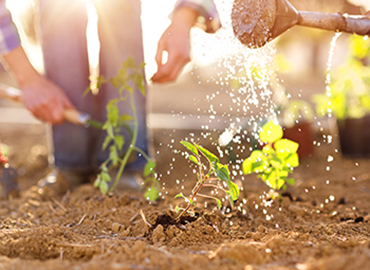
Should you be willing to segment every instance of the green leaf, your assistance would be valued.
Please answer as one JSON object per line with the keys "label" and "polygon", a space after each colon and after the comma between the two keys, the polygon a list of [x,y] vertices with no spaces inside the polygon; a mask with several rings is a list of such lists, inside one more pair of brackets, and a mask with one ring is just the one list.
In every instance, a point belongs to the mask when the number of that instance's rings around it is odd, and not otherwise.
{"label": "green leaf", "polygon": [[119,111],[117,106],[115,105],[111,106],[107,105],[107,111],[108,109],[107,115],[108,121],[114,126],[116,126],[119,118]]}
{"label": "green leaf", "polygon": [[133,120],[133,117],[131,115],[127,114],[122,114],[124,115],[120,115],[119,118],[120,122],[127,122]]}
{"label": "green leaf", "polygon": [[142,73],[135,73],[132,78],[133,82],[134,82],[141,92],[144,97],[145,95],[145,89],[144,82],[144,78]]}
{"label": "green leaf", "polygon": [[245,174],[249,174],[253,173],[253,171],[252,166],[254,162],[250,157],[246,159],[245,159],[242,164],[243,172]]}
{"label": "green leaf", "polygon": [[121,135],[116,135],[114,139],[115,144],[119,150],[121,150],[123,146],[125,141],[124,142],[124,137]]}
{"label": "green leaf", "polygon": [[285,182],[290,185],[293,186],[295,183],[295,179],[291,178],[287,178],[286,180],[285,178]]}
{"label": "green leaf", "polygon": [[195,205],[194,201],[191,197],[189,200],[189,202],[191,205]]}
{"label": "green leaf", "polygon": [[189,158],[189,160],[193,162],[198,165],[200,165],[197,158],[193,155],[190,155]]}
{"label": "green leaf", "polygon": [[244,174],[250,174],[254,172],[260,172],[266,170],[266,169],[269,165],[269,164],[266,157],[262,151],[258,150],[254,150],[251,154],[251,156],[243,161],[242,167],[243,169]]}
{"label": "green leaf", "polygon": [[288,175],[290,171],[289,169],[287,170],[283,170],[285,169],[279,171],[279,177],[282,178],[286,178]]}
{"label": "green leaf", "polygon": [[153,186],[152,187],[148,187],[144,195],[144,197],[148,199],[148,200],[153,202],[154,201],[158,200],[159,196],[159,192],[157,188]]}
{"label": "green leaf", "polygon": [[183,198],[187,198],[181,193],[178,194],[173,197],[176,198],[181,198],[179,197]]}
{"label": "green leaf", "polygon": [[175,212],[177,213],[181,210],[180,209],[177,205],[175,208]]}
{"label": "green leaf", "polygon": [[112,162],[113,166],[116,166],[117,165],[119,161],[119,157],[117,149],[115,145],[113,145],[109,148],[110,150],[109,157]]}
{"label": "green leaf", "polygon": [[105,122],[102,128],[104,129],[102,130],[106,130],[108,135],[111,139],[114,139],[114,129],[111,123],[107,121],[108,122]]}
{"label": "green leaf", "polygon": [[288,158],[285,159],[286,164],[290,167],[295,167],[299,166],[299,157],[297,153],[293,153],[289,155]]}
{"label": "green leaf", "polygon": [[216,201],[218,209],[221,209],[222,205],[220,200],[218,198],[214,198]]}
{"label": "green leaf", "polygon": [[230,193],[229,194],[232,200],[235,201],[239,198],[239,188],[234,182],[230,181],[228,183],[229,191]]}
{"label": "green leaf", "polygon": [[216,163],[216,168],[214,168],[216,172],[217,178],[223,181],[230,182],[230,175],[229,170],[227,165],[223,165],[218,163]]}
{"label": "green leaf", "polygon": [[266,156],[270,155],[274,155],[276,151],[274,149],[272,146],[272,144],[267,144],[263,147],[262,151],[265,155]]}
{"label": "green leaf", "polygon": [[108,146],[109,144],[112,140],[113,139],[109,136],[106,136],[102,146],[102,150],[105,150]]}
{"label": "green leaf", "polygon": [[141,70],[142,69],[146,66],[146,63],[145,62],[141,62],[137,68]]}
{"label": "green leaf", "polygon": [[270,160],[270,164],[274,167],[278,169],[282,169],[284,164],[284,161],[276,156],[274,157]]}
{"label": "green leaf", "polygon": [[109,187],[107,183],[108,182],[102,181],[101,181],[99,185],[99,188],[101,192],[103,195],[107,194]]}
{"label": "green leaf", "polygon": [[134,69],[135,67],[135,60],[131,57],[129,57],[123,62],[122,67],[125,68],[129,68]]}
{"label": "green leaf", "polygon": [[278,152],[286,152],[293,153],[297,152],[299,145],[299,144],[293,141],[286,139],[281,139],[277,141],[276,141],[274,145],[275,150]]}
{"label": "green leaf", "polygon": [[146,164],[144,168],[144,175],[145,177],[149,175],[154,172],[155,166],[156,168],[156,163],[154,161],[150,160],[146,163]]}
{"label": "green leaf", "polygon": [[192,144],[186,141],[181,141],[180,143],[184,146],[195,155],[198,156],[199,156],[199,154],[197,148]]}
{"label": "green leaf", "polygon": [[208,150],[199,145],[198,146],[195,142],[194,144],[205,157],[212,163],[218,163],[219,161],[219,159],[212,153]]}
{"label": "green leaf", "polygon": [[277,190],[281,189],[281,188],[285,183],[285,181],[281,179],[277,179],[273,178],[272,179],[268,179],[267,182],[267,183],[272,189]]}
{"label": "green leaf", "polygon": [[145,86],[142,81],[139,85],[138,83],[138,87],[144,97],[146,95],[146,91]]}
{"label": "green leaf", "polygon": [[100,186],[100,182],[101,180],[99,176],[97,177],[96,178],[94,182],[94,185],[92,185],[96,188]]}
{"label": "green leaf", "polygon": [[102,181],[109,182],[111,181],[111,177],[109,173],[105,171],[102,171],[100,174],[100,180]]}
{"label": "green leaf", "polygon": [[261,132],[259,133],[259,137],[262,142],[265,143],[272,143],[281,138],[282,138],[283,134],[283,131],[280,125],[276,124],[272,121],[269,121],[263,126]]}

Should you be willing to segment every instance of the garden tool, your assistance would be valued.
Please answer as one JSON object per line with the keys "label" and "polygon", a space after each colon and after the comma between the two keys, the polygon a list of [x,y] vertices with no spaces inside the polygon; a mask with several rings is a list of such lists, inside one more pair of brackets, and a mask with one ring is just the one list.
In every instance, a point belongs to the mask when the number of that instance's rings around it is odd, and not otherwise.
{"label": "garden tool", "polygon": [[10,166],[6,157],[2,155],[1,148],[1,144],[0,146],[0,199],[10,198],[10,197],[14,198],[19,196],[19,190],[17,182],[17,174],[15,169],[11,167]]}
{"label": "garden tool", "polygon": [[295,25],[299,25],[326,30],[338,32],[343,32],[360,35],[370,35],[370,16],[362,15],[351,15],[339,13],[330,13],[316,12],[298,11],[286,0],[235,0],[233,4],[232,15],[231,13],[233,30],[235,35],[242,43],[250,48],[256,48],[261,47]]}
{"label": "garden tool", "polygon": [[[75,109],[68,109],[64,110],[64,116],[66,120],[67,121],[71,123],[79,125],[90,126],[98,128],[102,128],[103,124],[99,122],[92,119],[91,118],[89,114],[84,113],[80,112]],[[16,88],[0,84],[0,98],[4,98],[19,102],[23,102],[23,96],[22,91]]]}

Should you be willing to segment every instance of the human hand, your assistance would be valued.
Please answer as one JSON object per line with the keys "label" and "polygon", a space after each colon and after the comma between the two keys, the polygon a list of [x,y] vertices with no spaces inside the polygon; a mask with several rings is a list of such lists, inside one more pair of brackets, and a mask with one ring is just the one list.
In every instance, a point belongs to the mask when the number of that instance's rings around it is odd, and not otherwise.
{"label": "human hand", "polygon": [[39,76],[24,84],[20,86],[23,91],[23,101],[27,109],[37,118],[42,121],[47,122],[51,124],[60,124],[64,122],[64,110],[73,108],[73,106],[69,100],[64,93],[63,90],[47,79],[40,75],[36,75]]}
{"label": "human hand", "polygon": [[[198,14],[193,10],[189,8],[181,8],[175,12],[174,17],[171,24],[162,35],[158,43],[157,52],[155,58],[158,68],[157,72],[152,76],[151,81],[155,83],[163,83],[173,81],[177,78],[184,66],[191,60],[190,55],[190,29],[195,23]],[[168,52],[168,58],[166,63],[163,63],[163,53]]]}
{"label": "human hand", "polygon": [[23,92],[23,101],[26,107],[32,112],[34,116],[42,121],[48,122],[52,124],[59,124],[64,122],[64,110],[67,109],[73,108],[71,103],[61,88],[42,76],[34,69],[22,47],[18,46],[7,54],[2,55],[1,59],[4,66],[10,74],[12,74]]}

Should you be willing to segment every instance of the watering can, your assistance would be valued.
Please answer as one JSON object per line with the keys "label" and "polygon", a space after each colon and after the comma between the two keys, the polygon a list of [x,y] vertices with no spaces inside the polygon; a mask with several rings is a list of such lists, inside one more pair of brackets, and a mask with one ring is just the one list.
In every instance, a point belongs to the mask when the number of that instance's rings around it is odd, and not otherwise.
{"label": "watering can", "polygon": [[370,16],[362,15],[351,15],[339,13],[310,12],[304,11],[298,11],[286,0],[235,0],[233,4],[232,15],[231,13],[233,30],[235,35],[242,43],[250,48],[256,48],[264,46],[268,42],[279,36],[287,30],[296,25],[304,26],[338,32],[343,32],[365,36],[370,34]]}

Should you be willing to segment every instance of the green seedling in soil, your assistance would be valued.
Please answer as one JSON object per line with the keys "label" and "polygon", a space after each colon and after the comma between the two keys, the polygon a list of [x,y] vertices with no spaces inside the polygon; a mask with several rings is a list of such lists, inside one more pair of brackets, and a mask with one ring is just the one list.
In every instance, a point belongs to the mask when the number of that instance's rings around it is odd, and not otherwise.
{"label": "green seedling in soil", "polygon": [[243,161],[243,170],[244,174],[257,173],[258,177],[262,179],[269,187],[275,191],[283,189],[284,191],[288,185],[285,184],[294,185],[295,181],[293,178],[288,178],[289,173],[293,172],[293,168],[299,166],[299,160],[297,152],[299,145],[297,143],[287,139],[283,139],[283,131],[280,125],[276,124],[272,121],[270,121],[263,125],[262,129],[259,134],[259,139],[264,146],[262,150],[254,150],[248,158]]}
{"label": "green seedling in soil", "polygon": [[202,187],[209,187],[214,189],[223,191],[229,199],[231,207],[233,207],[233,203],[239,198],[239,188],[235,183],[231,181],[228,166],[220,163],[218,157],[203,147],[195,143],[190,143],[186,141],[181,141],[181,144],[189,150],[191,154],[188,157],[190,161],[194,163],[198,167],[197,180],[198,180],[192,191],[190,196],[188,197],[181,193],[175,196],[175,198],[183,198],[187,204],[185,208],[181,210],[177,205],[176,208],[176,212],[181,212],[177,218],[178,219],[180,218],[189,211],[190,207],[195,205],[196,198],[197,196],[215,200],[219,209],[222,207],[221,200],[214,196],[199,193]]}
{"label": "green seedling in soil", "polygon": [[[155,171],[156,163],[143,151],[139,148],[135,146],[138,134],[138,122],[136,108],[134,102],[134,84],[145,96],[145,90],[143,70],[145,62],[136,67],[133,58],[128,58],[123,64],[116,77],[108,79],[101,76],[96,79],[96,84],[91,86],[91,89],[97,89],[104,83],[110,83],[118,90],[119,96],[108,103],[106,107],[107,111],[107,120],[102,127],[106,132],[106,136],[102,146],[103,151],[109,148],[109,156],[101,165],[101,170],[94,183],[94,186],[99,188],[102,194],[113,192],[121,177],[130,156],[135,152],[140,154],[147,159],[147,163],[143,171],[144,181],[144,185],[146,188],[145,197],[152,201],[157,200],[159,196],[159,184],[157,180]],[[131,114],[121,114],[118,108],[122,104],[131,108]],[[127,143],[121,133],[121,129],[127,129],[131,136],[131,140]],[[110,173],[112,169],[118,170],[113,183],[109,189],[108,182],[112,181]],[[125,149],[124,155],[120,155],[123,149]],[[123,147],[128,145],[127,150]]]}

